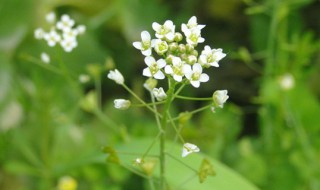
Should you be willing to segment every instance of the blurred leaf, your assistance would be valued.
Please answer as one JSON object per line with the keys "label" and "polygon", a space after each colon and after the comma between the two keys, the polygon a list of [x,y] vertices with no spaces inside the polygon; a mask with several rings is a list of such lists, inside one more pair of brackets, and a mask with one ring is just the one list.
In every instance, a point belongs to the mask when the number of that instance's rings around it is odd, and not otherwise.
{"label": "blurred leaf", "polygon": [[[185,158],[181,158],[181,145],[175,144],[171,142],[167,142],[167,153],[171,156],[167,156],[166,164],[166,176],[169,184],[173,189],[182,188],[186,190],[192,190],[201,188],[203,190],[209,189],[212,190],[218,189],[216,190],[234,190],[235,188],[239,190],[253,190],[257,188],[238,174],[220,162],[213,159],[210,159],[206,156],[207,161],[211,163],[214,168],[217,175],[214,177],[208,178],[204,183],[200,183],[197,177],[197,170],[192,170],[184,165],[187,165],[192,168],[198,166],[203,162],[204,156],[203,154],[192,154]],[[132,168],[132,170],[137,170],[132,164],[132,160],[134,160],[138,157],[141,157],[149,144],[151,145],[152,139],[136,139],[126,144],[122,144],[117,150],[122,152],[131,153],[129,154],[119,154],[119,157],[125,167]],[[159,148],[158,150],[159,145],[157,142],[152,148],[149,153],[150,155],[154,155],[158,154]],[[210,165],[206,161],[203,166],[206,170],[206,174],[213,174],[213,171]],[[158,164],[154,173],[155,177],[159,177],[159,164]]]}
{"label": "blurred leaf", "polygon": [[208,159],[204,158],[202,161],[199,171],[199,179],[200,183],[203,183],[205,180],[209,175],[214,176],[217,174],[215,172],[212,165]]}

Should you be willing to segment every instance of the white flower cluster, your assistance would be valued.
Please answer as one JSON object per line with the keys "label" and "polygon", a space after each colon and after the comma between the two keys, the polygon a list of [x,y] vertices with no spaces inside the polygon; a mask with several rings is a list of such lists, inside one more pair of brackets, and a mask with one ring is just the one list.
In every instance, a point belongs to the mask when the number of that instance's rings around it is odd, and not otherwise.
{"label": "white flower cluster", "polygon": [[56,45],[56,44],[60,44],[63,49],[67,52],[71,52],[78,45],[77,40],[77,36],[85,33],[86,27],[83,25],[79,25],[75,28],[75,20],[71,19],[69,15],[65,14],[61,16],[60,20],[56,22],[56,15],[52,12],[46,15],[46,21],[50,24],[52,25],[50,29],[51,30],[47,32],[42,28],[37,28],[34,33],[35,38],[40,40],[43,39],[47,42],[50,47],[52,47]]}
{"label": "white flower cluster", "polygon": [[[204,42],[204,38],[201,37],[201,30],[206,26],[197,24],[197,18],[194,16],[189,19],[188,24],[182,24],[181,29],[186,39],[186,44],[181,43],[183,36],[181,33],[175,31],[175,26],[171,20],[167,20],[163,25],[155,22],[151,25],[155,33],[156,39],[151,39],[151,35],[146,31],[141,32],[141,41],[132,43],[136,49],[141,50],[142,55],[146,56],[144,60],[147,66],[143,71],[143,75],[155,79],[163,79],[167,76],[172,76],[175,81],[182,82],[186,78],[194,87],[198,88],[201,82],[206,82],[209,80],[209,76],[203,72],[203,68],[215,67],[219,67],[219,61],[227,55],[222,52],[222,49],[212,49],[206,45],[200,55],[195,48],[198,44]],[[156,59],[156,56],[152,55],[153,51],[161,58]]]}

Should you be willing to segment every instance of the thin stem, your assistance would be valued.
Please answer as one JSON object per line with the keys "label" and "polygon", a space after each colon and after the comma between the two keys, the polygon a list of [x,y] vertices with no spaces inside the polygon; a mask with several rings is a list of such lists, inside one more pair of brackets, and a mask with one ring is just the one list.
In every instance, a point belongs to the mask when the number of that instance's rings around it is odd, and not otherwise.
{"label": "thin stem", "polygon": [[[207,105],[205,106],[204,106],[200,108],[194,110],[190,112],[187,113],[194,114],[200,112],[211,107],[213,105]],[[170,120],[175,121],[179,119],[180,119],[181,116],[178,116],[176,117]]]}
{"label": "thin stem", "polygon": [[180,133],[180,131],[177,127],[173,120],[172,119],[171,115],[168,111],[168,114],[169,120],[172,126],[176,132],[176,136],[175,139],[178,137],[184,145],[185,141],[184,140]]}
{"label": "thin stem", "polygon": [[157,114],[160,114],[151,107],[137,95],[127,86],[124,84],[121,85],[132,95],[141,103],[146,106],[147,110],[148,109],[155,114],[159,115]]}
{"label": "thin stem", "polygon": [[204,101],[213,100],[212,97],[203,98],[193,97],[189,97],[177,95],[176,94],[175,98],[180,99],[191,100],[200,101]]}
{"label": "thin stem", "polygon": [[159,101],[161,102],[156,102],[152,103],[154,102],[143,104],[131,104],[131,107],[145,107],[146,105],[151,106],[156,105],[160,105],[165,103],[165,101]]}
{"label": "thin stem", "polygon": [[173,99],[174,91],[176,83],[175,82],[172,78],[169,78],[168,83],[169,81],[169,89],[167,93],[167,96],[166,103],[165,103],[162,117],[161,122],[161,127],[162,131],[160,134],[160,190],[166,190],[165,167],[166,165],[165,162],[165,157],[166,153],[165,148],[166,135],[167,119],[168,113],[171,103]]}
{"label": "thin stem", "polygon": [[157,138],[154,138],[154,139],[145,152],[142,157],[142,159],[147,156],[149,152],[158,139],[159,139],[161,132],[155,137]]}
{"label": "thin stem", "polygon": [[[160,132],[163,132],[162,129],[159,116],[158,114],[155,114],[155,117],[158,128]],[[158,113],[156,104],[155,103],[155,98],[152,92],[150,92],[151,99],[153,104],[153,109]]]}

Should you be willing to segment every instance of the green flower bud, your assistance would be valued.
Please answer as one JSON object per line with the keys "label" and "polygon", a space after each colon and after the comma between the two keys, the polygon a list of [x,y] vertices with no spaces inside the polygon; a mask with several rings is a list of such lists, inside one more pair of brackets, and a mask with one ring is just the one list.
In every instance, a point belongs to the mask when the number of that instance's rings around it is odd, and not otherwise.
{"label": "green flower bud", "polygon": [[174,36],[174,41],[178,42],[182,41],[183,37],[181,33],[177,32],[176,32]]}
{"label": "green flower bud", "polygon": [[157,85],[158,81],[156,79],[152,78],[148,78],[144,84],[143,86],[149,91],[152,91]]}

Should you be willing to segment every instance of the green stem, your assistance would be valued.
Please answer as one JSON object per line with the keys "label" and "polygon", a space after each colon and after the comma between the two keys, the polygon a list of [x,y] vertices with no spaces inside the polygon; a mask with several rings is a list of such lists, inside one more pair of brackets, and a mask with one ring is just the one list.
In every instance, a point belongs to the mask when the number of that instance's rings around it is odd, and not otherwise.
{"label": "green stem", "polygon": [[203,101],[205,101],[213,100],[213,98],[212,97],[204,98],[190,97],[183,96],[177,95],[176,94],[175,98],[187,100]]}
{"label": "green stem", "polygon": [[169,78],[168,83],[169,81],[169,89],[167,93],[167,97],[166,102],[164,106],[161,122],[160,144],[160,190],[165,190],[166,188],[165,169],[166,164],[165,163],[165,158],[166,152],[165,147],[166,135],[167,119],[170,106],[174,97],[175,81],[174,82],[173,78]]}

